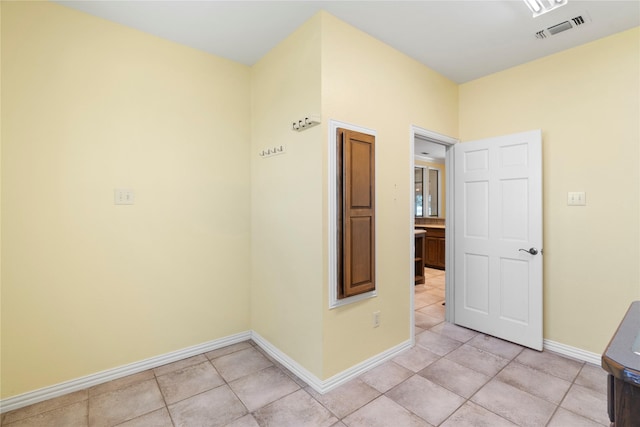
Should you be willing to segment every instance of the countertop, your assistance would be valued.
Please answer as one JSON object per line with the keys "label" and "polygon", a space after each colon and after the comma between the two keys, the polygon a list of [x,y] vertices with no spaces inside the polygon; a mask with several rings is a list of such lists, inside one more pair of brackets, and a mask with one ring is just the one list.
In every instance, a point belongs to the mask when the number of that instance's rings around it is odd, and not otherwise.
{"label": "countertop", "polygon": [[428,228],[441,229],[445,229],[446,227],[445,225],[435,224],[415,224],[415,228]]}
{"label": "countertop", "polygon": [[414,235],[422,234],[426,234],[426,230],[416,230],[418,229],[414,230]]}
{"label": "countertop", "polygon": [[640,387],[640,356],[631,349],[640,331],[640,301],[635,301],[630,306],[625,316],[602,356],[602,367],[615,377],[619,379]]}

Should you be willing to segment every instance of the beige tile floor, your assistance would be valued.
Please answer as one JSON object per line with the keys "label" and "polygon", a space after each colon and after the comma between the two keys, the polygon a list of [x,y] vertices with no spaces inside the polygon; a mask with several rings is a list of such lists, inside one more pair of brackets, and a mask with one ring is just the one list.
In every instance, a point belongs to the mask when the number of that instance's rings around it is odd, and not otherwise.
{"label": "beige tile floor", "polygon": [[237,344],[7,413],[2,416],[2,426],[13,427],[40,426],[54,427],[97,426],[150,427],[261,426],[293,427],[314,426],[384,427],[421,426],[463,427],[468,426],[538,426],[571,427],[608,425],[606,409],[606,375],[601,368],[546,352],[541,353],[444,322],[444,272],[426,269],[427,283],[415,287],[416,346],[393,359],[328,393],[321,396],[266,355],[250,341]]}

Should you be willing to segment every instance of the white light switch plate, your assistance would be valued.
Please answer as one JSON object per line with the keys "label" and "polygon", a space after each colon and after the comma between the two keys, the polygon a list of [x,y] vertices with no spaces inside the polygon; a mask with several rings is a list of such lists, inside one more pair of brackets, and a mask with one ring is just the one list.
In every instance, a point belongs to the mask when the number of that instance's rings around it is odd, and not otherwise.
{"label": "white light switch plate", "polygon": [[585,206],[586,204],[586,196],[585,192],[568,192],[567,204],[570,206]]}
{"label": "white light switch plate", "polygon": [[133,205],[135,200],[135,196],[133,190],[129,189],[114,189],[114,204],[119,205]]}

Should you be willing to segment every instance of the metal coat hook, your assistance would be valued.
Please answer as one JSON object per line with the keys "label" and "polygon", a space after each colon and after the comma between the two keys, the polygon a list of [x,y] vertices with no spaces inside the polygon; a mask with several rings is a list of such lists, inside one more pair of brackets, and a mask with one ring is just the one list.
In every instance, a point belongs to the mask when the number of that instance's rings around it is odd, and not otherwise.
{"label": "metal coat hook", "polygon": [[316,116],[308,116],[301,119],[292,122],[292,130],[299,132],[314,126],[320,124],[320,118]]}

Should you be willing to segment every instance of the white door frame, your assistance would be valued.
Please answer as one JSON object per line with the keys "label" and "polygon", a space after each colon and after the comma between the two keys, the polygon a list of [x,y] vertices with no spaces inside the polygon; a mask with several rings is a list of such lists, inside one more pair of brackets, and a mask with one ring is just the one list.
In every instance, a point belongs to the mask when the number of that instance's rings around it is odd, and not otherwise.
{"label": "white door frame", "polygon": [[[412,125],[410,129],[410,183],[414,182],[415,158],[415,136],[417,135],[442,145],[446,147],[445,167],[446,187],[446,212],[447,218],[453,218],[454,206],[454,161],[452,147],[460,140],[426,129]],[[445,300],[449,302],[445,307],[445,320],[450,322],[454,321],[454,286],[450,286],[454,283],[454,222],[446,220],[445,237],[446,252],[445,259],[445,280],[446,286]],[[413,248],[415,243],[414,231],[415,227],[415,188],[410,184],[410,198],[411,202],[410,219],[410,241],[409,248]],[[415,284],[413,279],[410,284],[410,306],[411,312],[410,333],[412,344],[415,344],[415,316],[413,315],[415,307],[414,296],[414,290]],[[415,268],[413,251],[409,255],[410,277],[413,277]]]}

